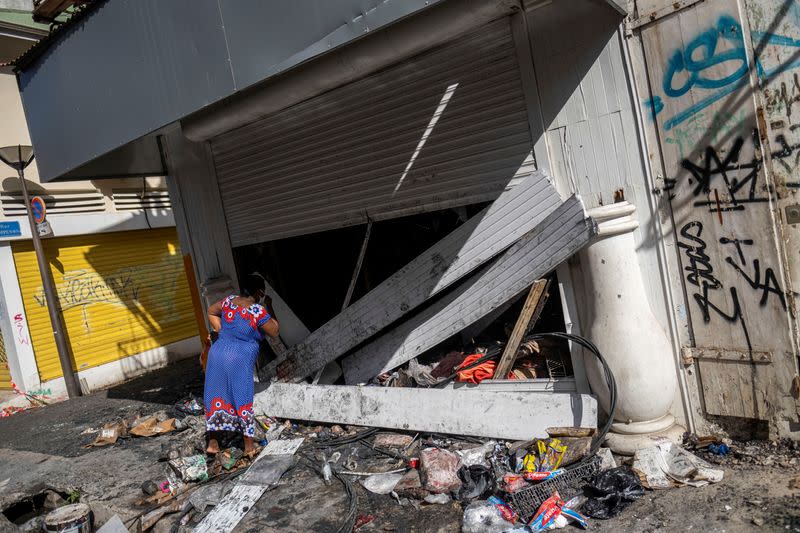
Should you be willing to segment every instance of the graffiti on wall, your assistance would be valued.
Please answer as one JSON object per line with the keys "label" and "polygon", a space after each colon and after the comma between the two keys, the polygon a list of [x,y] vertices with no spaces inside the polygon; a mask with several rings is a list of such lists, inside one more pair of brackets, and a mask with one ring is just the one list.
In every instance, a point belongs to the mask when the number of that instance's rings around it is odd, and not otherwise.
{"label": "graffiti on wall", "polygon": [[[183,274],[182,264],[169,254],[156,263],[125,267],[109,273],[85,269],[66,271],[55,284],[62,311],[79,308],[81,315],[81,322],[86,333],[92,332],[90,307],[99,304],[108,304],[129,310],[140,316],[157,314],[162,322],[168,322],[180,319],[177,309],[176,297]],[[47,306],[43,288],[39,287],[32,297],[38,306],[43,308]],[[109,317],[105,316],[103,320],[104,325],[109,325]]]}
{"label": "graffiti on wall", "polygon": [[[660,86],[661,94],[654,94],[643,103],[653,119],[660,118],[663,129],[669,131],[729,95],[749,85],[749,73],[748,56],[741,23],[731,14],[722,14],[713,24],[683,46],[672,51],[667,60]],[[775,46],[800,51],[800,39],[794,39],[788,36],[766,31],[752,30],[750,34],[754,48],[759,51],[768,46]],[[762,81],[796,67],[800,65],[800,57],[774,65],[766,65],[759,54],[754,61],[756,74]],[[776,100],[777,105],[782,103],[790,114],[792,105],[800,100],[800,87],[782,87]],[[696,96],[686,105],[666,117],[658,117],[666,109],[665,100],[681,98],[691,91]]]}
{"label": "graffiti on wall", "polygon": [[[711,0],[641,34],[649,55],[651,95],[644,104],[660,133],[666,170],[663,186],[671,205],[694,345],[754,351],[775,350],[788,343],[783,334],[770,334],[768,325],[776,326],[786,320],[789,299],[776,244],[776,228],[772,210],[792,181],[775,182],[764,160],[790,174],[800,170],[800,126],[792,124],[800,114],[796,106],[800,101],[800,75],[793,71],[800,63],[800,24],[775,24],[776,16],[766,15],[756,23],[741,24],[737,4],[731,0]],[[758,113],[752,82],[768,96],[764,99],[766,126]],[[671,43],[667,39],[674,36],[681,41]]]}
{"label": "graffiti on wall", "polygon": [[25,318],[23,313],[20,312],[15,314],[13,319],[14,325],[14,329],[16,336],[17,342],[22,345],[29,345],[30,341],[27,335],[26,331]]}
{"label": "graffiti on wall", "polygon": [[[676,188],[683,187],[683,197],[693,199],[686,204],[691,214],[688,220],[679,230],[678,246],[683,254],[685,279],[704,324],[710,324],[714,315],[725,322],[739,324],[748,349],[752,352],[753,346],[744,314],[740,291],[753,291],[760,308],[773,305],[784,311],[787,307],[786,294],[773,267],[765,264],[765,260],[754,255],[759,235],[743,234],[731,223],[727,229],[722,214],[733,215],[747,211],[752,204],[761,204],[774,198],[775,192],[766,180],[758,150],[759,140],[757,131],[753,130],[747,137],[736,137],[730,146],[706,146],[698,163],[685,158],[679,163],[685,171],[680,179],[670,180],[667,187],[671,192],[670,199],[676,199]],[[771,154],[777,160],[792,158],[797,147],[782,147]],[[721,261],[717,265],[709,254],[709,246],[714,246]],[[749,142],[752,155],[742,158],[743,149]],[[712,230],[704,235],[704,227],[711,220]],[[727,276],[720,275],[720,269],[730,269]],[[708,213],[701,219],[698,213]]]}

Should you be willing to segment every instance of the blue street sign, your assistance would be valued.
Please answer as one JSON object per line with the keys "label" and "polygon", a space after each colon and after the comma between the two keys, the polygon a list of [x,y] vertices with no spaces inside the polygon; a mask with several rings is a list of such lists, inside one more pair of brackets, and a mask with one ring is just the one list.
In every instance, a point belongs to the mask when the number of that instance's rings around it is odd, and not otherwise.
{"label": "blue street sign", "polygon": [[37,224],[41,224],[45,219],[46,212],[46,208],[44,200],[40,196],[36,196],[31,199],[31,206],[34,219]]}
{"label": "blue street sign", "polygon": [[0,237],[16,237],[21,236],[21,231],[19,222],[15,221],[0,221]]}

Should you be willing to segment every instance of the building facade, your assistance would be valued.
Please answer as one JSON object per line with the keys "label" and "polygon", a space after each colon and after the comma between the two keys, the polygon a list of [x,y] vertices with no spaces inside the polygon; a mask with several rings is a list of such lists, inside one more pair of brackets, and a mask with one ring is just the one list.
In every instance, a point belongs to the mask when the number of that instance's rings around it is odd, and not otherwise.
{"label": "building facade", "polygon": [[[116,383],[173,359],[198,353],[197,325],[164,177],[134,177],[112,180],[78,180],[62,183],[41,183],[35,160],[25,173],[29,193],[43,198],[52,234],[42,240],[60,300],[74,367],[86,392]],[[13,169],[5,168],[0,185],[0,324],[3,360],[0,372],[0,388],[11,388],[12,381],[22,391],[50,390],[55,397],[64,393],[62,371],[54,341],[18,177]],[[0,145],[31,144],[15,74],[7,67],[0,74]],[[26,14],[6,10],[1,13],[21,27]],[[9,45],[2,50],[5,56],[18,55],[23,47]],[[16,34],[5,38],[14,45],[23,38]],[[32,32],[28,47],[43,34]],[[28,20],[29,28],[39,28]]]}
{"label": "building facade", "polygon": [[[620,388],[620,407],[613,430],[622,452],[651,435],[747,426],[774,435],[797,435],[798,378],[794,294],[797,266],[794,144],[791,139],[797,35],[794,13],[768,1],[738,3],[722,0],[659,2],[461,0],[262,4],[257,2],[128,3],[98,2],[56,35],[16,65],[25,108],[46,181],[84,175],[100,168],[105,176],[119,176],[164,164],[181,247],[189,255],[207,302],[236,287],[238,277],[269,264],[288,304],[298,312],[313,296],[314,279],[335,280],[335,261],[310,256],[300,265],[287,258],[335,241],[341,253],[370,226],[448,211],[465,218],[536,169],[546,170],[562,199],[576,193],[601,227],[601,240],[556,269],[565,329],[588,335],[610,355]],[[596,369],[574,348],[571,390],[605,396]],[[66,111],[47,95],[55,87],[75,105]],[[72,134],[66,143],[46,127],[48,117]],[[309,262],[331,262],[324,276],[305,270]],[[307,313],[311,331],[332,316]],[[291,277],[302,275],[309,294],[292,286]],[[101,73],[86,66],[100,62],[110,67]],[[113,47],[97,47],[114,31]],[[397,240],[381,251],[389,258]],[[134,50],[146,57],[128,62]],[[104,135],[86,138],[92,128]]]}

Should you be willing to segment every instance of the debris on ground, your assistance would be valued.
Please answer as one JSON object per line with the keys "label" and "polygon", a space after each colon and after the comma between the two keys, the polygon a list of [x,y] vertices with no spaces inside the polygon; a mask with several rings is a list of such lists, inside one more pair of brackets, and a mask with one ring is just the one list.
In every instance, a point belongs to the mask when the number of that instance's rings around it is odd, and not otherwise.
{"label": "debris on ground", "polygon": [[663,439],[656,442],[654,446],[638,450],[634,456],[633,468],[640,473],[644,484],[650,489],[662,489],[669,488],[677,484],[684,484],[698,487],[721,481],[723,477],[723,471],[715,468],[710,464],[670,441]]}
{"label": "debris on ground", "polygon": [[613,517],[620,513],[631,503],[644,495],[644,490],[636,473],[630,467],[622,466],[616,468],[599,472],[583,489],[587,499],[582,508],[586,515],[593,518],[604,519]]}

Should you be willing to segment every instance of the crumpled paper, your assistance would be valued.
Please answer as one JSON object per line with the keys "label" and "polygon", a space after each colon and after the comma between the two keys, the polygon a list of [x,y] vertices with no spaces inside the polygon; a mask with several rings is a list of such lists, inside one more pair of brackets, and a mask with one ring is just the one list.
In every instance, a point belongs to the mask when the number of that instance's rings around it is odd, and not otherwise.
{"label": "crumpled paper", "polygon": [[634,456],[633,468],[641,474],[642,481],[648,488],[655,489],[671,488],[677,484],[683,484],[698,487],[713,483],[717,483],[723,479],[724,472],[672,442],[666,439],[658,439],[653,447],[645,448],[637,451]]}

